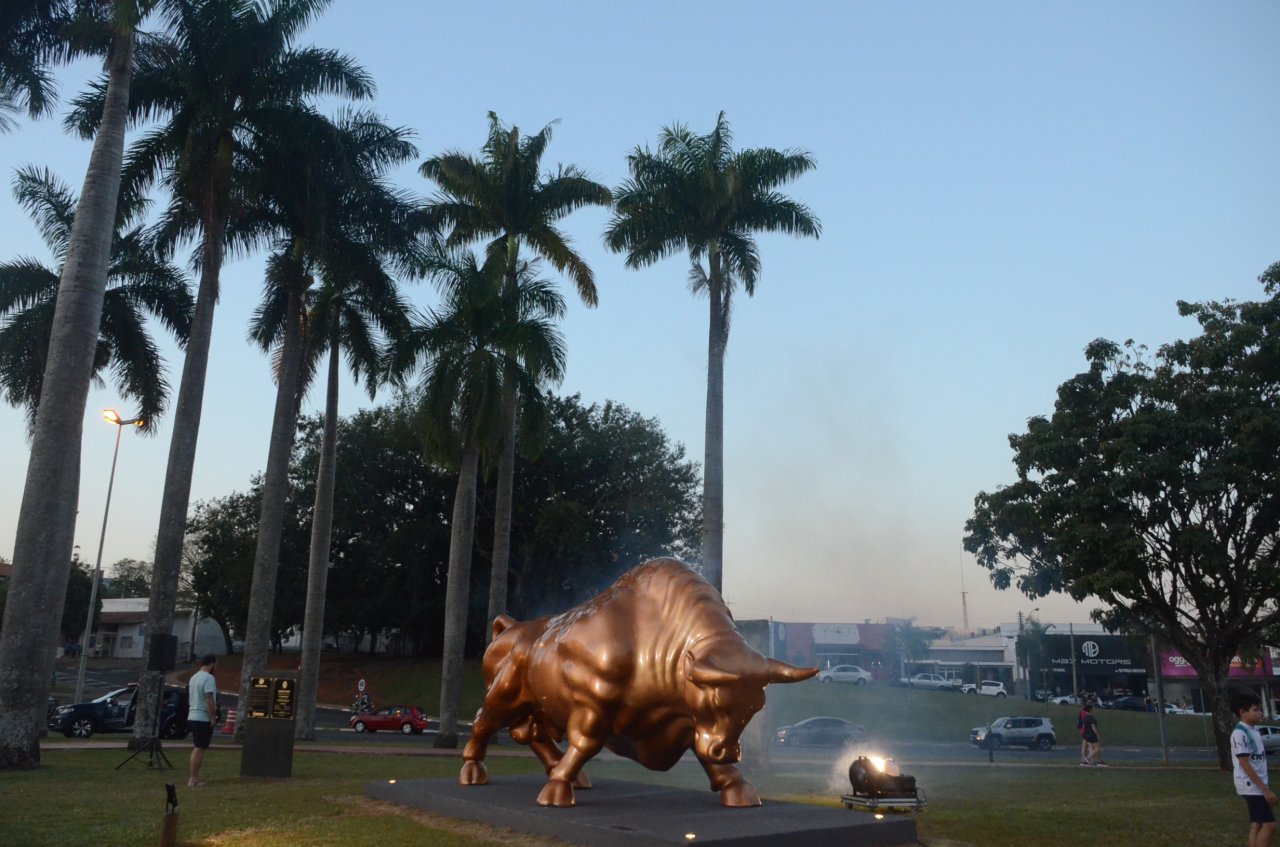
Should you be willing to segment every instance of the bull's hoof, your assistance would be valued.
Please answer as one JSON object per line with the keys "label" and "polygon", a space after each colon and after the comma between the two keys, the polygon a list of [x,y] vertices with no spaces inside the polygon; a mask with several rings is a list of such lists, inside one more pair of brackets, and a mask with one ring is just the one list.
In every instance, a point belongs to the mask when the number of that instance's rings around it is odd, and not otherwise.
{"label": "bull's hoof", "polygon": [[756,789],[749,783],[745,781],[728,784],[721,791],[721,804],[726,807],[752,807],[761,806],[762,802]]}
{"label": "bull's hoof", "polygon": [[548,781],[541,791],[537,799],[537,803],[542,806],[569,807],[575,806],[574,789],[568,780],[552,778]]}
{"label": "bull's hoof", "polygon": [[485,785],[489,783],[489,779],[485,765],[479,761],[465,761],[459,777],[459,785]]}
{"label": "bull's hoof", "polygon": [[573,781],[572,785],[574,789],[591,789],[592,785],[584,770],[580,771]]}

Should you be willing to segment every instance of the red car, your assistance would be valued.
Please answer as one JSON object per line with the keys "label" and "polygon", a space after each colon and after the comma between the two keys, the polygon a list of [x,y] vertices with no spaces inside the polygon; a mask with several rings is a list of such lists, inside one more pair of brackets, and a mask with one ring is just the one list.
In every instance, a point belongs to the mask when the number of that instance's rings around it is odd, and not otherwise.
{"label": "red car", "polygon": [[352,715],[348,725],[358,733],[373,732],[380,730],[399,731],[406,735],[419,734],[428,727],[427,714],[419,707],[394,705],[377,709],[374,713]]}

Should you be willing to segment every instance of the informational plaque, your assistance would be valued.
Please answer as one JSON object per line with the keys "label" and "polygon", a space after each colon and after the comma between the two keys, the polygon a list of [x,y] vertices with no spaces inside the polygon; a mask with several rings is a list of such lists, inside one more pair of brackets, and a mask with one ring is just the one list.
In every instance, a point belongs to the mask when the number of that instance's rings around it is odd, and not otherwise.
{"label": "informational plaque", "polygon": [[271,716],[271,710],[274,679],[265,677],[252,677],[250,686],[247,709],[247,718],[266,718]]}
{"label": "informational plaque", "polygon": [[291,778],[294,743],[297,673],[289,670],[269,671],[273,675],[251,678],[247,714],[250,719],[245,722],[240,774],[247,777]]}
{"label": "informational plaque", "polygon": [[294,720],[294,697],[296,681],[288,678],[271,678],[271,709],[270,718],[277,719]]}

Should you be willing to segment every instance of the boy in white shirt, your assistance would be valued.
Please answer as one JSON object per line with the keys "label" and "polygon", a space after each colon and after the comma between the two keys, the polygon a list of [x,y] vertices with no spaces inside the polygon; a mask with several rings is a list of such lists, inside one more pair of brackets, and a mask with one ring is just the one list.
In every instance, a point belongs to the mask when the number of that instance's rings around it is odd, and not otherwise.
{"label": "boy in white shirt", "polygon": [[1249,847],[1271,847],[1276,829],[1276,820],[1272,807],[1278,803],[1277,795],[1268,787],[1267,760],[1262,740],[1255,728],[1263,719],[1260,698],[1248,692],[1234,696],[1231,708],[1239,720],[1230,737],[1230,746],[1234,761],[1233,775],[1237,793],[1245,800],[1249,810],[1251,825],[1247,843]]}

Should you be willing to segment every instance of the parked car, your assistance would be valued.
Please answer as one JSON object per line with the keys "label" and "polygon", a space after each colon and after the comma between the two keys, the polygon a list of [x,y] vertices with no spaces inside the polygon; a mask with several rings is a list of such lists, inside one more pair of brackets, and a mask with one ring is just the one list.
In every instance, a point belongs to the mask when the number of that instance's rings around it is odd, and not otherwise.
{"label": "parked car", "polygon": [[1053,704],[1064,705],[1081,705],[1087,701],[1091,701],[1101,706],[1101,701],[1096,695],[1086,692],[1078,698],[1074,695],[1063,695],[1050,698],[1049,702]]}
{"label": "parked car", "polygon": [[419,734],[428,728],[426,712],[419,707],[399,705],[381,707],[371,714],[359,713],[352,716],[349,721],[349,726],[358,733],[373,732],[380,730],[399,731],[406,735]]}
{"label": "parked car", "polygon": [[[64,733],[67,737],[88,738],[98,732],[131,732],[134,726],[137,705],[136,684],[130,684],[86,703],[64,705],[56,708],[48,719],[48,729]],[[188,697],[186,688],[177,686],[165,686],[158,727],[160,738],[184,739],[187,731]]]}
{"label": "parked car", "polygon": [[1016,745],[1026,746],[1030,749],[1051,750],[1056,743],[1056,734],[1049,718],[1029,716],[999,717],[989,725],[972,728],[969,741],[981,747],[999,748],[1003,746]]}
{"label": "parked car", "polygon": [[1139,711],[1148,711],[1148,706],[1147,701],[1144,697],[1136,696],[1122,696],[1103,704],[1103,708],[1120,710]]}
{"label": "parked car", "polygon": [[907,678],[900,679],[900,683],[908,687],[913,688],[953,691],[959,691],[961,684],[960,679],[948,678],[936,673],[919,673]]}
{"label": "parked car", "polygon": [[1007,693],[1003,683],[999,681],[989,680],[982,680],[977,685],[969,684],[963,685],[961,688],[962,693],[1001,697],[1006,697]]}
{"label": "parked car", "polygon": [[794,725],[780,728],[775,733],[775,744],[794,747],[803,746],[827,746],[842,747],[863,741],[866,737],[866,731],[863,726],[833,717],[815,717],[800,722]]}
{"label": "parked car", "polygon": [[820,671],[817,675],[816,679],[821,682],[847,682],[862,685],[872,681],[872,673],[855,665],[838,665]]}
{"label": "parked car", "polygon": [[1280,726],[1260,725],[1255,727],[1262,738],[1265,752],[1269,754],[1280,752]]}

